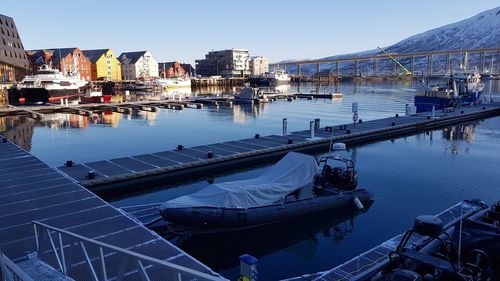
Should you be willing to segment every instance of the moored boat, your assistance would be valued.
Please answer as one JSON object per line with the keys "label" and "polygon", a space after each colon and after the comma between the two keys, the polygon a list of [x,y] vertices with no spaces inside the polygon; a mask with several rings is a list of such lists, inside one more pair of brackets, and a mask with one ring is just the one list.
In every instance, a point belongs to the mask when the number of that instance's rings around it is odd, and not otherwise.
{"label": "moored boat", "polygon": [[269,73],[266,73],[262,75],[253,77],[250,78],[250,84],[253,86],[273,86],[285,84],[289,84],[291,83],[291,79],[289,75],[283,71],[279,70],[275,71],[273,71]]}
{"label": "moored boat", "polygon": [[166,89],[190,88],[191,88],[191,79],[188,77],[177,77],[175,78],[158,78],[154,81],[154,85],[161,88]]}
{"label": "moored boat", "polygon": [[112,99],[112,95],[103,95],[102,89],[93,85],[89,85],[86,90],[85,95],[80,98],[81,102],[88,103],[110,103],[111,99]]}
{"label": "moored boat", "polygon": [[[290,152],[285,157],[259,177],[247,180],[212,184],[197,192],[165,202],[159,207],[161,215],[165,221],[178,225],[212,228],[241,228],[252,227],[279,222],[303,215],[321,211],[355,205],[359,206],[372,201],[373,195],[365,189],[355,189],[350,181],[347,186],[339,182],[332,185],[324,181],[320,189],[313,187],[313,179],[319,173],[324,173],[325,165],[319,170],[315,157],[294,152]],[[355,171],[353,167],[348,173]]]}
{"label": "moored boat", "polygon": [[477,73],[467,73],[463,72],[450,75],[445,83],[440,85],[439,84],[431,86],[428,85],[424,86],[417,91],[415,95],[414,102],[418,112],[431,111],[433,107],[436,110],[452,107],[456,108],[462,106],[477,104],[481,102],[481,94],[484,88],[484,84],[481,81],[481,76]]}
{"label": "moored boat", "polygon": [[58,102],[63,99],[72,100],[78,100],[82,94],[82,90],[87,83],[86,81],[81,79],[78,74],[73,74],[63,75],[59,70],[54,69],[47,65],[43,65],[38,71],[36,75],[27,76],[17,85],[16,89],[11,90],[13,99],[9,99],[15,103],[37,103]]}
{"label": "moored boat", "polygon": [[259,103],[268,102],[268,100],[264,94],[263,94],[259,88],[247,87],[245,87],[240,90],[239,95],[235,95],[234,99],[236,102],[247,103]]}

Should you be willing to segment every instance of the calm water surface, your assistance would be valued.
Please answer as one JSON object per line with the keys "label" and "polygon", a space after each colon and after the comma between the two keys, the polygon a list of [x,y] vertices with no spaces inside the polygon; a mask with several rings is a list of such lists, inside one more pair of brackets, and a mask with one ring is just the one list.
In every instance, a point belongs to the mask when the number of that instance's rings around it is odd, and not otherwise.
{"label": "calm water surface", "polygon": [[[500,199],[500,174],[497,170],[500,164],[500,117],[388,141],[384,141],[351,148],[357,166],[360,186],[375,193],[375,201],[365,214],[350,210],[321,213],[282,224],[230,234],[197,236],[177,240],[178,245],[187,252],[230,279],[235,280],[239,272],[238,256],[245,253],[251,254],[259,259],[259,280],[275,280],[329,269],[409,228],[415,216],[422,214],[434,214],[465,198],[479,198],[490,204]],[[350,106],[353,101],[359,101],[360,118],[367,120],[404,112],[405,103],[412,103],[414,91],[412,84],[393,83],[365,84],[340,85],[345,97],[340,101],[322,100],[280,101],[258,106],[208,107],[200,110],[190,109],[179,111],[163,110],[156,114],[139,114],[130,117],[114,114],[104,116],[95,124],[88,119],[69,115],[59,115],[52,120],[41,123],[13,118],[1,120],[4,133],[44,160],[53,165],[61,165],[67,158],[79,162],[171,149],[180,143],[187,146],[249,137],[256,133],[271,134],[281,133],[281,118],[288,118],[289,130],[300,130],[308,128],[308,121],[320,117],[323,124],[337,124],[351,121]],[[193,181],[173,186],[159,187],[152,192],[114,199],[112,203],[119,206],[163,201],[196,191],[207,185],[205,181]],[[215,176],[216,182],[250,178],[262,174],[271,162],[257,167]],[[291,91],[307,92],[316,86],[293,86]],[[334,87],[326,87],[326,91],[334,91]],[[498,83],[494,88],[498,93]]]}

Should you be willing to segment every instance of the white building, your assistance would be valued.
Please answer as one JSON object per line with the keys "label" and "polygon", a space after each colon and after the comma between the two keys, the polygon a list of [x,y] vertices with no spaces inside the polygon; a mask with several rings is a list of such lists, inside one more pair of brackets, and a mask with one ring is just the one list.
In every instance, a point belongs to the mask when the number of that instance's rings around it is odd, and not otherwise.
{"label": "white building", "polygon": [[158,64],[150,52],[146,51],[141,51],[137,52],[130,52],[122,53],[118,58],[121,64],[122,80],[135,80],[139,78],[152,78],[159,77]]}
{"label": "white building", "polygon": [[196,71],[198,75],[207,76],[213,76],[220,75],[228,77],[245,77],[250,75],[250,65],[249,67],[250,58],[249,51],[245,49],[237,49],[233,48],[233,49],[214,51],[209,52],[204,58],[206,59],[196,60]]}
{"label": "white building", "polygon": [[268,72],[269,72],[269,62],[267,58],[260,56],[256,56],[258,57],[252,57],[250,60],[250,70],[251,76],[260,76]]}

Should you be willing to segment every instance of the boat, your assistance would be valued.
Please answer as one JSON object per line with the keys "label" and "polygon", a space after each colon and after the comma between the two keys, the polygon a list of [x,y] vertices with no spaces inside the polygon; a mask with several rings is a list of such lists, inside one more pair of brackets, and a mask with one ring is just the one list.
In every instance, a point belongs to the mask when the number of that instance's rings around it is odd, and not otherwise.
{"label": "boat", "polygon": [[103,93],[102,88],[97,87],[91,84],[86,90],[85,94],[80,98],[81,102],[88,103],[110,103],[111,99],[112,99],[112,95],[103,95]]}
{"label": "boat", "polygon": [[148,81],[144,81],[138,80],[131,84],[127,84],[123,89],[123,90],[127,91],[140,91],[144,92],[149,91],[153,91],[154,89],[154,88],[153,84]]}
{"label": "boat", "polygon": [[289,75],[283,71],[279,70],[278,70],[267,73],[266,73],[262,75],[253,77],[250,78],[250,84],[253,86],[273,86],[285,84],[289,84],[291,83],[291,79]]}
{"label": "boat", "polygon": [[188,77],[178,77],[174,78],[158,78],[154,81],[154,85],[161,88],[166,89],[188,88],[191,88],[191,79]]}
{"label": "boat", "polygon": [[74,100],[78,100],[82,94],[82,90],[87,83],[85,80],[81,79],[78,74],[71,74],[63,75],[59,70],[51,68],[49,65],[42,65],[39,69],[36,75],[31,75],[27,76],[17,85],[16,89],[12,91],[13,97],[12,101],[22,103],[37,103],[58,102],[63,99]]}
{"label": "boat", "polygon": [[304,275],[286,280],[291,281],[313,280],[390,281],[419,281],[434,280],[438,281],[459,280],[498,280],[500,272],[500,201],[489,207],[482,201],[475,199],[461,202],[452,206],[436,215],[424,215],[416,217],[412,228],[345,262],[327,271]]}
{"label": "boat", "polygon": [[[350,181],[346,187],[341,182],[331,185],[327,181],[320,187],[313,187],[313,179],[319,173],[324,174],[328,169],[326,164],[320,171],[314,156],[290,152],[262,175],[252,179],[212,184],[197,192],[168,201],[159,206],[160,213],[164,220],[170,224],[191,227],[217,228],[222,229],[247,228],[271,224],[285,221],[308,214],[339,208],[356,206],[362,210],[364,204],[369,204],[373,199],[373,194],[364,189],[355,189]],[[349,172],[355,173],[354,167]]]}
{"label": "boat", "polygon": [[435,110],[440,110],[446,108],[457,108],[464,106],[477,104],[481,102],[481,94],[484,88],[484,84],[481,81],[481,75],[476,72],[472,73],[462,72],[449,75],[445,84],[431,86],[427,85],[420,88],[416,93],[414,99],[414,103],[418,112],[432,111],[433,106]]}
{"label": "boat", "polygon": [[246,103],[261,103],[268,102],[268,100],[266,97],[259,88],[249,87],[245,87],[240,90],[239,94],[234,97],[235,102]]}

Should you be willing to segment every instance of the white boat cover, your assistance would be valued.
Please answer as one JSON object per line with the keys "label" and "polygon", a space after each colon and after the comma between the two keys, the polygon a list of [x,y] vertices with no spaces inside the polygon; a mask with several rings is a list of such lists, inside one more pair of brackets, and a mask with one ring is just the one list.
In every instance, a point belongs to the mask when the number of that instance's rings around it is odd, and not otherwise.
{"label": "white boat cover", "polygon": [[199,191],[192,194],[176,198],[166,202],[161,205],[159,209],[193,207],[214,207],[237,208],[248,208],[269,205],[283,198],[290,193],[311,183],[318,170],[317,163],[313,156],[292,152],[290,152],[261,176],[252,179],[220,183],[211,184]]}

